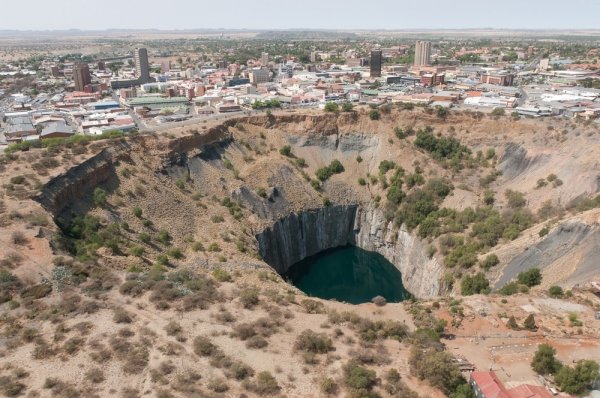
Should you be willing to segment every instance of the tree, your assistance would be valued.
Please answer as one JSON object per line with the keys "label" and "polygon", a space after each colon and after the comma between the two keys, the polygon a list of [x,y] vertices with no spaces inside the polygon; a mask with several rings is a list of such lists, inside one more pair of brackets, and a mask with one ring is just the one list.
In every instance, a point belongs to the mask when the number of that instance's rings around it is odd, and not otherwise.
{"label": "tree", "polygon": [[540,344],[532,360],[531,365],[532,369],[537,373],[541,375],[554,374],[562,367],[561,363],[555,358],[556,350],[551,346],[547,344]]}
{"label": "tree", "polygon": [[464,383],[464,384],[459,385],[450,395],[451,398],[476,398],[476,396],[471,387],[468,383]]}
{"label": "tree", "polygon": [[527,318],[525,320],[523,326],[528,330],[536,330],[537,328],[535,321],[534,315],[533,314],[529,314]]}
{"label": "tree", "polygon": [[380,118],[380,112],[378,110],[374,109],[370,111],[369,116],[371,120],[379,120]]}
{"label": "tree", "polygon": [[541,271],[537,268],[533,268],[529,270],[519,273],[517,277],[519,283],[527,286],[532,287],[540,284],[542,279]]}
{"label": "tree", "polygon": [[453,361],[452,356],[448,353],[443,351],[425,350],[421,347],[415,345],[411,350],[409,361],[411,373],[412,374],[422,380],[426,380],[433,386],[441,389],[444,393],[449,394],[458,390],[461,385],[466,383],[458,367]]}
{"label": "tree", "polygon": [[324,107],[324,111],[327,112],[338,112],[339,108],[339,106],[337,103],[333,102],[327,102]]}
{"label": "tree", "polygon": [[345,112],[352,112],[354,107],[352,103],[348,102],[346,102],[342,104],[342,111]]}
{"label": "tree", "polygon": [[593,382],[600,378],[600,367],[597,362],[590,360],[583,360],[578,362],[574,368],[564,366],[559,369],[555,376],[555,382],[563,392],[580,395],[591,389]]}

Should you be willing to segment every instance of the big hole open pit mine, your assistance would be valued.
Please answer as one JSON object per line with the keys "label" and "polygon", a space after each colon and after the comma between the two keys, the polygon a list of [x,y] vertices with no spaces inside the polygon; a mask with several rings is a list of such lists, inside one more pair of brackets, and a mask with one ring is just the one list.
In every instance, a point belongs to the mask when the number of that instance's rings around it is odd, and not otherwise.
{"label": "big hole open pit mine", "polygon": [[1,389],[29,396],[124,396],[191,397],[286,396],[417,397],[467,396],[462,368],[504,371],[518,384],[536,382],[537,375],[530,365],[538,344],[551,343],[563,363],[600,357],[600,320],[594,318],[600,303],[588,284],[600,275],[600,196],[600,135],[596,126],[568,121],[527,119],[454,111],[442,118],[423,109],[382,111],[376,121],[367,107],[338,113],[280,111],[259,116],[235,117],[168,130],[93,141],[59,142],[51,146],[10,151],[1,157],[0,229]]}

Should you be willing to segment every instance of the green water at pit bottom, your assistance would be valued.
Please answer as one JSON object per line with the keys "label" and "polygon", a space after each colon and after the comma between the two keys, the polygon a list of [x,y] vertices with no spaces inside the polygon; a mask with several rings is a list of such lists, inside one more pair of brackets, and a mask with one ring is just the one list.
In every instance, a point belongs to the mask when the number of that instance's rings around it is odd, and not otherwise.
{"label": "green water at pit bottom", "polygon": [[325,251],[294,264],[284,276],[293,284],[307,295],[324,299],[333,299],[353,304],[358,304],[368,302],[375,296],[382,296],[389,302],[398,302],[408,299],[410,295],[403,286],[400,272],[380,254],[364,250],[354,246],[346,246]]}

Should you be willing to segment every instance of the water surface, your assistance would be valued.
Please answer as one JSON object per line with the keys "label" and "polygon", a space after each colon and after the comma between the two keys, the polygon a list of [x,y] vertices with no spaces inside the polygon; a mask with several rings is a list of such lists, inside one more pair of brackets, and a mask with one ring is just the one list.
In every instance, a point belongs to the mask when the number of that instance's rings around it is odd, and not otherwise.
{"label": "water surface", "polygon": [[379,295],[384,297],[388,302],[399,302],[410,297],[409,293],[404,289],[401,278],[401,273],[388,261],[380,254],[368,251],[352,246],[346,246],[325,251],[294,264],[285,275],[293,284],[308,295],[325,299],[334,299],[354,304],[370,302],[372,298]]}

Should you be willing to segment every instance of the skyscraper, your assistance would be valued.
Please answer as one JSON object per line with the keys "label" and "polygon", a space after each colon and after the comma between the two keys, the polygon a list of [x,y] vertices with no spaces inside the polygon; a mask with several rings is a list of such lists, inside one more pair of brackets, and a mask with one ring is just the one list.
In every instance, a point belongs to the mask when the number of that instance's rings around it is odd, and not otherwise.
{"label": "skyscraper", "polygon": [[372,50],[371,52],[370,67],[370,76],[371,78],[376,77],[381,77],[382,61],[382,51],[380,50]]}
{"label": "skyscraper", "polygon": [[84,91],[86,85],[91,84],[91,77],[88,65],[82,63],[76,65],[73,70],[73,76],[75,84],[75,91]]}
{"label": "skyscraper", "polygon": [[415,56],[414,65],[417,66],[430,65],[431,42],[427,41],[417,41],[415,49]]}
{"label": "skyscraper", "polygon": [[264,66],[268,65],[269,61],[269,54],[264,52],[261,55],[261,65]]}
{"label": "skyscraper", "polygon": [[148,57],[147,48],[136,48],[134,54],[134,58],[135,62],[136,72],[139,82],[143,84],[151,81],[150,76],[149,64]]}

